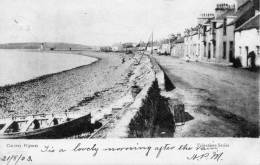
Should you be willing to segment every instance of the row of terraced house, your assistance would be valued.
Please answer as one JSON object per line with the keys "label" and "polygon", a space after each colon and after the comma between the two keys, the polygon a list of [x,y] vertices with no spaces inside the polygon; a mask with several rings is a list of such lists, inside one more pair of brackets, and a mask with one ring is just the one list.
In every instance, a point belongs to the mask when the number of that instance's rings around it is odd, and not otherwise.
{"label": "row of terraced house", "polygon": [[249,0],[244,3],[239,5],[222,3],[217,5],[214,13],[203,13],[198,18],[198,25],[194,27],[185,30],[184,35],[184,42],[176,42],[173,47],[172,54],[177,55],[176,51],[179,52],[183,50],[182,56],[191,60],[225,64],[235,64],[243,67],[260,66],[260,40],[259,21],[260,17],[259,10],[259,0]]}

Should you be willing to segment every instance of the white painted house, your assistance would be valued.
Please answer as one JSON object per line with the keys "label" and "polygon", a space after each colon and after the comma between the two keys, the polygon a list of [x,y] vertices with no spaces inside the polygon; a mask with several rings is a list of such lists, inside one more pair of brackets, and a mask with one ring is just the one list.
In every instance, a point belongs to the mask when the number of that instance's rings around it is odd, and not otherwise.
{"label": "white painted house", "polygon": [[230,23],[236,18],[234,17],[235,11],[235,5],[233,5],[222,3],[224,4],[217,4],[215,11],[215,18],[208,21],[208,23],[203,25],[207,27],[205,28],[204,29],[204,47],[205,45],[204,52],[205,50],[204,55],[202,59],[208,61],[208,62],[229,64],[232,60],[234,52],[234,31],[235,27],[234,23]]}
{"label": "white painted house", "polygon": [[189,60],[196,61],[200,60],[201,55],[202,51],[201,46],[202,48],[202,39],[203,37],[199,30],[201,28],[198,26],[194,27],[196,28],[186,29],[184,39],[184,58],[188,58]]}
{"label": "white painted house", "polygon": [[237,18],[230,13],[230,15],[226,15],[222,20],[221,18],[221,25],[216,27],[215,33],[216,37],[215,38],[215,53],[213,49],[213,56],[215,59],[213,60],[217,63],[222,63],[229,64],[233,62],[234,56],[235,47],[234,44],[234,36],[235,24],[233,21]]}
{"label": "white painted house", "polygon": [[259,26],[260,20],[259,22],[260,16],[259,11],[256,15],[237,28],[235,30],[235,57],[240,59],[240,61],[243,67],[248,67],[252,64],[251,63],[249,56],[250,52],[254,52],[256,56],[255,60],[255,64],[258,66],[260,66],[260,35]]}
{"label": "white painted house", "polygon": [[115,52],[120,52],[124,51],[124,49],[121,43],[116,44],[112,45],[112,51]]}
{"label": "white painted house", "polygon": [[183,58],[184,56],[184,37],[181,37],[181,36],[175,41],[174,42],[172,46],[171,55],[172,56]]}
{"label": "white painted house", "polygon": [[231,65],[231,64],[235,65],[237,62],[237,58],[240,58],[243,66],[246,67],[253,63],[248,61],[248,57],[252,56],[253,51],[256,55],[255,59],[256,65],[260,65],[259,44],[260,44],[259,35],[259,0],[246,0],[236,5],[234,4],[221,3],[216,5],[215,12],[214,14],[210,13],[205,13],[201,14],[198,18],[198,25],[192,28],[186,29],[184,33],[185,34],[184,41],[184,57],[188,57],[189,60],[200,61],[204,61],[208,62],[226,64]]}
{"label": "white painted house", "polygon": [[216,5],[215,13],[205,13],[201,14],[198,18],[198,25],[196,28],[192,28],[187,30],[185,36],[185,56],[189,55],[191,59],[194,59],[200,61],[204,61],[216,63],[225,63],[229,64],[232,60],[234,52],[234,33],[235,25],[230,23],[236,18],[234,17],[235,11],[235,5],[230,5],[225,3],[221,3]]}
{"label": "white painted house", "polygon": [[158,54],[162,54],[166,55],[170,54],[171,49],[171,45],[168,43],[169,44],[164,44],[160,45],[157,52]]}

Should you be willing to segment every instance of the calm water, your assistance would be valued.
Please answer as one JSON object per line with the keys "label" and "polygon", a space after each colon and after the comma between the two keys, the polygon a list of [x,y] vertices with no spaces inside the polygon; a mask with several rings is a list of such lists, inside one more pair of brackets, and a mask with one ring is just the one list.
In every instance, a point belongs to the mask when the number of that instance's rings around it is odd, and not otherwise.
{"label": "calm water", "polygon": [[15,50],[0,50],[0,87],[9,84],[14,84],[18,82],[26,81],[43,75],[60,72],[62,71],[71,69],[80,66],[89,64],[97,60],[97,59],[85,56],[68,54],[57,53],[35,52],[30,52]]}

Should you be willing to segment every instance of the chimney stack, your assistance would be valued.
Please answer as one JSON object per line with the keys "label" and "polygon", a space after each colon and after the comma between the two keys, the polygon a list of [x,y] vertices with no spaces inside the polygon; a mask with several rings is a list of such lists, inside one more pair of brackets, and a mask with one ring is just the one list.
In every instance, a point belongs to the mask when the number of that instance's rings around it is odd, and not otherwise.
{"label": "chimney stack", "polygon": [[228,11],[233,10],[235,13],[236,7],[235,9],[235,4],[230,5],[232,4],[223,3],[219,3],[221,4],[217,4],[215,10],[215,15],[217,19],[220,15],[221,15]]}

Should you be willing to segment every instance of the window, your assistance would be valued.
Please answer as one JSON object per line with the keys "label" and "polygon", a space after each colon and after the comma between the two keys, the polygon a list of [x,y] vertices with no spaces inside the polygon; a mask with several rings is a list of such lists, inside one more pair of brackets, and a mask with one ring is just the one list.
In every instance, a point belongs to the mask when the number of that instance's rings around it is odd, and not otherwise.
{"label": "window", "polygon": [[260,56],[260,46],[256,46],[257,50],[258,51],[256,51],[258,56]]}
{"label": "window", "polygon": [[224,40],[223,45],[223,59],[226,59],[226,42]]}
{"label": "window", "polygon": [[206,42],[204,42],[204,51],[203,54],[204,52],[204,57],[206,57]]}
{"label": "window", "polygon": [[239,50],[239,54],[241,57],[242,53],[242,47],[240,45]]}
{"label": "window", "polygon": [[223,24],[223,35],[226,35],[226,25],[227,19],[225,17]]}
{"label": "window", "polygon": [[230,50],[233,51],[233,45],[234,45],[232,40],[231,42],[230,40]]}
{"label": "window", "polygon": [[206,36],[206,26],[204,24],[203,29],[203,36]]}
{"label": "window", "polygon": [[211,43],[208,43],[208,59],[212,58],[211,57]]}

